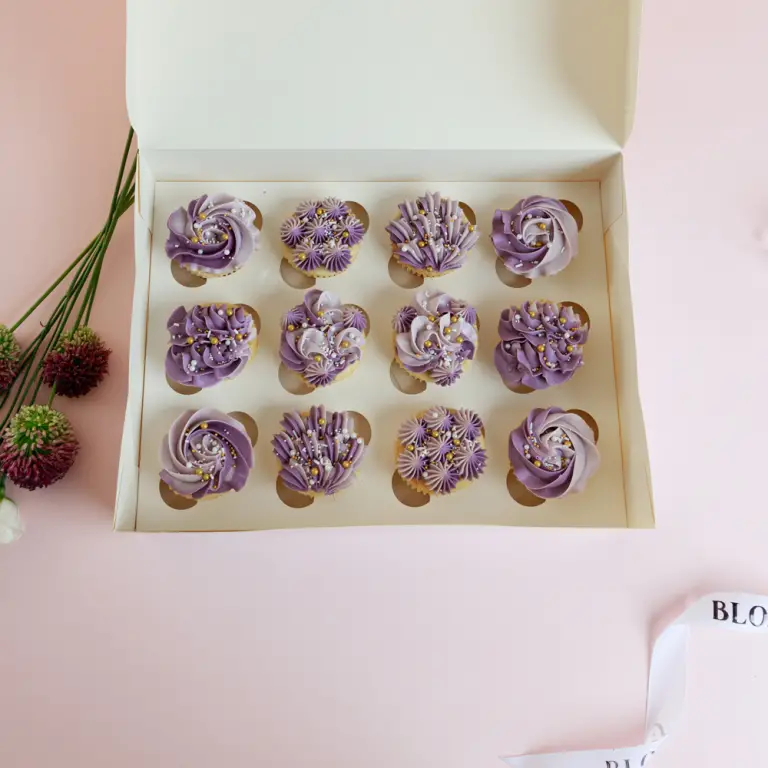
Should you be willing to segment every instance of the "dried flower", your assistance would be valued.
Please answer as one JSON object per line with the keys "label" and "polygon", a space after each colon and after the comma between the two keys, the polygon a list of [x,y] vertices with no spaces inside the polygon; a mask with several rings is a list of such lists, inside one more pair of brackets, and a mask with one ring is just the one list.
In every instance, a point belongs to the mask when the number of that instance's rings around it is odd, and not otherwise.
{"label": "dried flower", "polygon": [[0,471],[18,486],[31,490],[48,486],[63,478],[73,464],[79,449],[79,445],[67,416],[46,405],[32,405],[22,407],[3,432],[0,444]]}
{"label": "dried flower", "polygon": [[108,372],[108,358],[111,352],[97,334],[88,327],[81,327],[62,335],[56,348],[47,355],[43,369],[43,382],[50,387],[56,386],[56,394],[68,397],[80,397],[97,386]]}
{"label": "dried flower", "polygon": [[0,392],[7,391],[13,383],[18,370],[21,351],[19,344],[10,329],[4,325],[0,325]]}

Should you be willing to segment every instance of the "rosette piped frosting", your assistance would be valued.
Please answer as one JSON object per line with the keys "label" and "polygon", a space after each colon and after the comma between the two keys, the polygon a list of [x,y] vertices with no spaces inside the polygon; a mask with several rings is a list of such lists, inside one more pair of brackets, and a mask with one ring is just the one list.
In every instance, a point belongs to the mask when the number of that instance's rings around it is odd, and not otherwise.
{"label": "rosette piped frosting", "polygon": [[260,244],[260,233],[256,225],[256,214],[245,202],[231,195],[219,193],[212,195],[204,195],[190,202],[187,208],[179,208],[171,214],[168,220],[169,235],[165,247],[168,257],[190,271],[205,276],[222,276],[232,273],[244,265]]}
{"label": "rosette piped frosting", "polygon": [[281,361],[290,369],[300,374],[312,386],[317,387],[329,385],[341,374],[347,371],[361,359],[368,326],[368,318],[364,311],[355,305],[345,305],[335,294],[317,289],[310,289],[305,295],[304,302],[288,311],[283,317],[280,350]]}
{"label": "rosette piped frosting", "polygon": [[511,388],[523,386],[533,389],[544,389],[568,381],[583,363],[583,348],[588,339],[589,329],[572,306],[548,301],[531,301],[502,311],[498,326],[500,339],[494,353],[495,364],[505,384]]}
{"label": "rosette piped frosting", "polygon": [[449,386],[455,383],[462,374],[467,363],[474,358],[478,342],[476,310],[465,302],[438,291],[423,290],[416,293],[413,304],[400,308],[393,319],[395,334],[395,350],[397,359],[404,369],[414,376],[441,386]]}
{"label": "rosette piped frosting", "polygon": [[397,471],[406,483],[418,491],[433,494],[448,494],[456,490],[460,483],[475,480],[483,473],[487,462],[487,456],[484,444],[484,428],[481,418],[473,411],[462,409],[452,409],[436,406],[403,423],[398,432],[398,443],[396,465]]}
{"label": "rosette piped frosting", "polygon": [[599,467],[600,459],[593,430],[581,416],[553,407],[544,409],[534,409],[520,426],[511,432],[509,440],[509,458],[516,477],[529,491],[539,498],[548,499],[558,498],[570,493],[582,491],[590,478]]}
{"label": "rosette piped frosting", "polygon": [[480,234],[475,225],[471,224],[457,201],[441,197],[440,192],[428,193],[415,200],[402,202],[399,206],[400,216],[389,224],[386,228],[391,240],[394,255],[400,265],[417,274],[424,276],[439,276],[458,269],[466,262],[468,252],[478,243]]}
{"label": "rosette piped frosting", "polygon": [[280,464],[279,476],[288,488],[305,494],[332,495],[350,486],[364,457],[366,448],[363,438],[356,433],[353,417],[346,412],[327,411],[323,405],[311,407],[308,413],[286,413],[281,421],[282,431],[275,435],[272,441],[273,451]]}
{"label": "rosette piped frosting", "polygon": [[197,499],[233,490],[238,491],[244,487],[253,464],[253,454],[251,442],[241,422],[229,415],[211,408],[206,408],[198,411],[190,410],[183,413],[172,425],[161,446],[161,466],[160,478],[177,494]]}
{"label": "rosette piped frosting", "polygon": [[498,256],[510,272],[532,279],[555,274],[565,268],[578,253],[578,224],[560,200],[539,196],[533,196],[521,200],[511,209],[497,210],[493,218],[491,238]]}
{"label": "rosette piped frosting", "polygon": [[166,374],[170,379],[186,386],[206,388],[226,379],[232,379],[240,373],[251,357],[257,338],[257,332],[252,315],[241,306],[221,304],[195,305],[188,311],[181,305],[170,316],[167,323],[170,341],[165,363]]}
{"label": "rosette piped frosting", "polygon": [[328,197],[319,201],[310,200],[302,202],[292,216],[284,221],[280,230],[281,240],[291,252],[290,258],[292,265],[303,272],[337,274],[346,270],[352,262],[356,248],[364,238],[365,226],[352,212],[348,204],[335,197]]}

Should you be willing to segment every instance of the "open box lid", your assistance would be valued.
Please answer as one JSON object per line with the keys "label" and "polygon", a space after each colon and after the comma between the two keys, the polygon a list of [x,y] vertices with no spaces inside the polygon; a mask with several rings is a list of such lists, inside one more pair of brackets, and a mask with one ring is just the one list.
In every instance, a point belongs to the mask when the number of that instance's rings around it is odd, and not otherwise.
{"label": "open box lid", "polygon": [[631,130],[635,98],[640,0],[337,0],[280,2],[275,0],[127,0],[127,94],[129,114],[144,150],[409,150],[538,149],[615,150],[624,145]]}

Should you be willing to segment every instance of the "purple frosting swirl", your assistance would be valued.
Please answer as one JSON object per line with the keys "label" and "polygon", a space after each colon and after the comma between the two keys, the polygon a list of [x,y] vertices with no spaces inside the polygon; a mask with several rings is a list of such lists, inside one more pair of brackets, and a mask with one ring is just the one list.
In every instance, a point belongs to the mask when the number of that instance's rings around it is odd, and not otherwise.
{"label": "purple frosting swirl", "polygon": [[571,306],[547,301],[524,302],[520,308],[513,306],[502,311],[499,323],[499,335],[501,339],[494,352],[495,365],[506,385],[512,388],[522,385],[534,389],[544,389],[568,381],[583,363],[583,346],[588,338],[588,328]]}
{"label": "purple frosting swirl", "polygon": [[479,232],[467,219],[457,201],[441,197],[440,193],[428,193],[414,201],[406,201],[399,205],[400,217],[392,221],[386,228],[392,242],[394,255],[400,264],[420,274],[441,274],[458,269],[466,262],[468,252],[479,241]]}
{"label": "purple frosting swirl", "polygon": [[215,409],[206,408],[198,411],[188,410],[175,420],[161,446],[160,458],[162,466],[160,477],[172,490],[181,495],[197,499],[212,494],[221,494],[231,490],[240,491],[245,484],[253,464],[253,453],[250,440],[242,424],[232,417]]}
{"label": "purple frosting swirl", "polygon": [[[424,485],[433,493],[442,494],[451,493],[461,480],[474,480],[482,474],[488,460],[482,440],[484,428],[479,416],[472,411],[461,409],[457,411],[437,406],[405,422],[398,431],[399,448],[396,464],[398,473],[406,480]],[[467,424],[478,424],[477,432],[471,432],[466,429]]]}
{"label": "purple frosting swirl", "polygon": [[291,309],[283,318],[280,351],[281,360],[289,368],[301,374],[310,385],[317,387],[331,384],[339,374],[361,359],[367,325],[367,315],[356,305],[344,305],[336,295],[319,289],[310,289],[305,295],[304,303]]}
{"label": "purple frosting swirl", "polygon": [[168,318],[167,326],[170,336],[170,343],[165,362],[166,373],[170,379],[184,385],[203,388],[212,386],[222,380],[233,378],[239,374],[250,359],[252,342],[256,339],[257,333],[251,314],[241,307],[222,304],[195,305],[188,311],[181,305]]}
{"label": "purple frosting swirl", "polygon": [[476,327],[466,319],[470,315],[476,322],[477,316],[474,308],[441,292],[425,291],[417,292],[413,305],[401,308],[394,317],[393,324],[396,331],[395,344],[397,358],[406,370],[414,374],[425,375],[434,383],[440,386],[449,386],[457,381],[463,371],[464,361],[474,359],[478,339]]}
{"label": "purple frosting swirl", "polygon": [[348,487],[352,482],[355,473],[359,468],[365,453],[364,441],[354,430],[354,419],[346,412],[327,411],[325,406],[312,406],[308,414],[286,413],[281,421],[282,431],[274,436],[271,444],[274,452],[280,463],[279,476],[287,487],[299,492],[332,495]]}
{"label": "purple frosting swirl", "polygon": [[519,201],[512,209],[497,210],[493,218],[491,239],[498,255],[508,270],[531,279],[555,274],[565,268],[578,253],[578,223],[559,200],[538,196],[532,196]]}
{"label": "purple frosting swirl", "polygon": [[365,228],[361,221],[351,212],[347,204],[333,196],[320,201],[305,201],[300,204],[294,214],[285,221],[281,227],[281,240],[291,251],[291,263],[299,269],[309,273],[322,270],[335,274],[343,272],[350,266],[353,258],[352,248],[361,242],[365,233]]}
{"label": "purple frosting swirl", "polygon": [[230,195],[220,193],[209,196],[205,195],[190,202],[187,208],[179,208],[171,214],[168,220],[169,235],[165,245],[166,255],[191,271],[215,276],[227,275],[243,266],[260,244],[260,233],[255,224],[256,213],[241,200]]}
{"label": "purple frosting swirl", "polygon": [[592,429],[578,414],[564,412],[561,408],[552,407],[545,409],[534,409],[520,426],[510,433],[509,444],[509,458],[517,479],[537,497],[545,499],[559,498],[569,493],[582,491],[588,480],[599,467],[600,459]]}

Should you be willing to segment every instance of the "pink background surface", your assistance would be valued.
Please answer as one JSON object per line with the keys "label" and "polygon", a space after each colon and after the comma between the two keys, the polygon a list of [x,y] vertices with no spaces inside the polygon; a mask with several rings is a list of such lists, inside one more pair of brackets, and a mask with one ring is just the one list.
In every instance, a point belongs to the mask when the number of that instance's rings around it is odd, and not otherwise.
{"label": "pink background surface", "polygon": [[[115,351],[110,380],[85,402],[65,404],[84,445],[75,469],[59,486],[32,496],[16,490],[29,531],[17,545],[0,549],[0,762],[4,768],[280,766],[494,768],[497,755],[537,749],[618,745],[641,738],[650,625],[660,613],[684,596],[716,588],[768,591],[768,517],[765,506],[766,253],[756,233],[768,225],[768,114],[765,105],[767,3],[763,0],[646,0],[637,122],[627,157],[635,304],[641,380],[653,467],[658,524],[657,532],[472,529],[349,529],[229,535],[116,535],[110,529],[124,403],[132,270],[130,225],[123,221],[106,265],[93,322]],[[94,0],[9,2],[0,29],[0,156],[4,299],[0,320],[12,321],[101,225],[125,131],[123,3]],[[758,638],[700,633],[693,642],[689,704],[683,725],[653,765],[758,765],[768,705],[768,645]]]}

